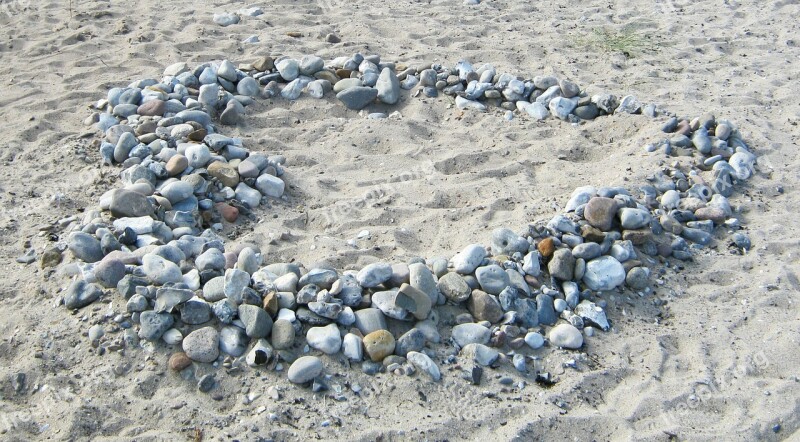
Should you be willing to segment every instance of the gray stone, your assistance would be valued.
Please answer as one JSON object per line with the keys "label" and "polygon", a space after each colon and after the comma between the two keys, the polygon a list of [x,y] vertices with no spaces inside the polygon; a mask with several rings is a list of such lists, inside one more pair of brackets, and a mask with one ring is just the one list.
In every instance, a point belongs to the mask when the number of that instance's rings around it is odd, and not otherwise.
{"label": "gray stone", "polygon": [[525,253],[529,250],[529,242],[515,233],[511,230],[506,228],[499,228],[492,231],[491,246],[493,255],[506,255],[511,256],[516,252]]}
{"label": "gray stone", "polygon": [[406,283],[403,283],[400,287],[395,298],[395,302],[397,306],[413,314],[415,318],[422,320],[427,318],[432,307],[432,302],[429,296],[425,293],[413,287]]}
{"label": "gray stone", "polygon": [[183,281],[183,276],[179,268],[176,264],[157,255],[153,254],[146,254],[142,260],[142,268],[146,276],[156,285],[162,285],[170,283],[177,283]]}
{"label": "gray stone", "polygon": [[339,352],[342,344],[342,340],[337,324],[330,324],[323,327],[313,327],[308,330],[306,337],[307,342],[311,347],[321,351],[326,354],[333,354]]}
{"label": "gray stone", "polygon": [[206,363],[210,363],[215,361],[219,355],[219,343],[220,335],[216,328],[212,327],[205,327],[194,331],[185,336],[182,342],[182,348],[189,358],[197,362]]}
{"label": "gray stone", "polygon": [[405,333],[397,339],[395,347],[395,354],[401,356],[406,357],[409,352],[413,351],[417,352],[422,350],[424,348],[426,339],[424,334],[418,328],[413,328]]}
{"label": "gray stone", "polygon": [[87,263],[93,263],[99,261],[104,258],[100,242],[95,236],[82,232],[74,232],[69,235],[67,243],[68,247],[75,257]]}
{"label": "gray stone", "polygon": [[378,90],[369,87],[361,86],[356,86],[343,90],[337,94],[337,98],[348,108],[354,110],[360,110],[366,107],[376,99],[378,95]]}
{"label": "gray stone", "polygon": [[602,253],[601,247],[598,243],[592,242],[585,243],[579,244],[572,249],[572,253],[575,258],[580,258],[586,260],[590,260],[599,257]]}
{"label": "gray stone", "polygon": [[[125,275],[125,266],[123,262],[117,259],[110,259],[106,258],[99,262],[95,267],[94,272],[98,282],[107,288],[115,288]],[[113,236],[109,234],[105,237]]]}
{"label": "gray stone", "polygon": [[536,296],[537,311],[537,315],[539,323],[545,325],[552,325],[556,323],[557,317],[555,312],[553,299],[551,296],[544,294],[540,294]]}
{"label": "gray stone", "polygon": [[620,223],[624,229],[638,229],[646,226],[650,224],[651,216],[648,210],[636,208],[629,208],[625,207],[620,209],[619,212]]}
{"label": "gray stone", "polygon": [[480,290],[474,290],[469,298],[467,305],[470,312],[477,321],[487,321],[491,323],[497,323],[503,318],[503,310],[499,302],[496,297]]}
{"label": "gray stone", "polygon": [[537,349],[541,348],[544,344],[544,337],[540,333],[536,332],[530,332],[526,334],[524,339],[525,343],[532,349]]}
{"label": "gray stone", "polygon": [[312,269],[300,278],[298,283],[298,287],[303,287],[309,284],[315,285],[323,289],[330,289],[333,284],[339,277],[336,271],[328,269]]}
{"label": "gray stone", "polygon": [[248,273],[238,269],[229,269],[225,271],[224,282],[224,295],[235,302],[241,301],[243,291],[250,285],[250,276]]}
{"label": "gray stone", "polygon": [[462,347],[461,353],[464,357],[473,361],[482,366],[489,366],[495,363],[499,357],[499,352],[496,350],[479,343],[472,343]]}
{"label": "gray stone", "polygon": [[377,97],[380,101],[386,104],[393,105],[399,101],[400,95],[400,83],[397,76],[392,69],[387,67],[383,69],[375,86],[378,92]]}
{"label": "gray stone", "polygon": [[211,306],[205,301],[199,298],[195,297],[183,303],[180,309],[181,321],[186,324],[195,325],[205,323],[211,319]]}
{"label": "gray stone", "polygon": [[283,79],[289,82],[293,81],[299,76],[300,72],[300,66],[297,60],[291,59],[283,59],[276,63],[275,66]]}
{"label": "gray stone", "polygon": [[650,269],[646,267],[634,267],[629,270],[626,276],[626,284],[631,288],[635,290],[644,290],[648,286],[649,282],[650,273]]}
{"label": "gray stone", "polygon": [[491,334],[489,329],[481,325],[474,323],[466,323],[454,326],[452,329],[451,337],[459,347],[464,347],[469,344],[476,343],[485,344],[489,342]]}
{"label": "gray stone", "polygon": [[117,189],[112,192],[109,206],[109,210],[114,217],[119,218],[131,217],[132,218],[150,216],[153,212],[153,208],[146,196],[140,193],[124,189]]}
{"label": "gray stone", "polygon": [[603,309],[594,303],[587,300],[584,300],[574,308],[574,313],[582,318],[584,322],[601,329],[607,332],[610,328],[610,324],[608,323],[606,315]]}
{"label": "gray stone", "polygon": [[245,326],[246,335],[252,338],[262,338],[268,336],[272,328],[273,324],[271,318],[264,309],[258,306],[246,304],[242,304],[238,308],[239,317]]}
{"label": "gray stone", "polygon": [[357,280],[360,285],[365,288],[374,288],[388,281],[392,276],[392,266],[387,263],[380,262],[366,265],[357,275]]}
{"label": "gray stone", "polygon": [[201,272],[208,270],[224,270],[226,261],[222,251],[216,248],[209,248],[195,259],[195,267]]}
{"label": "gray stone", "polygon": [[151,310],[142,312],[139,318],[140,326],[138,337],[149,341],[156,341],[160,339],[165,332],[171,328],[174,322],[173,316],[168,313],[158,313]]}
{"label": "gray stone", "polygon": [[579,349],[583,344],[583,337],[581,333],[577,328],[570,324],[563,323],[554,327],[548,334],[548,339],[553,346],[569,349]]}
{"label": "gray stone", "polygon": [[447,299],[453,302],[458,303],[464,302],[470,297],[471,289],[462,276],[457,273],[448,273],[439,279],[437,286],[439,290]]}
{"label": "gray stone", "polygon": [[226,326],[221,329],[219,337],[219,347],[220,351],[234,357],[239,357],[245,353],[249,339],[245,333],[241,328],[234,326]]}
{"label": "gray stone", "polygon": [[625,282],[626,274],[624,267],[618,260],[611,256],[603,256],[587,262],[583,281],[591,290],[600,291],[604,291],[611,290]]}
{"label": "gray stone", "polygon": [[510,281],[507,273],[498,265],[493,264],[484,267],[480,267],[475,271],[475,275],[482,289],[489,294],[497,295],[510,284]]}
{"label": "gray stone", "polygon": [[304,384],[311,381],[315,378],[322,374],[324,367],[322,362],[318,357],[312,356],[303,356],[294,361],[291,365],[287,373],[289,381],[296,384]]}
{"label": "gray stone", "polygon": [[162,287],[157,290],[156,300],[154,308],[155,312],[164,312],[171,313],[174,309],[176,307],[183,304],[193,297],[193,293],[191,290],[172,287]]}
{"label": "gray stone", "polygon": [[540,259],[541,257],[538,251],[533,251],[524,256],[523,262],[523,266],[522,268],[525,274],[532,276],[537,277],[541,274],[541,266]]}
{"label": "gray stone", "polygon": [[437,365],[426,354],[414,351],[409,351],[406,356],[407,360],[415,367],[419,370],[426,373],[435,381],[439,381],[441,378],[441,374]]}
{"label": "gray stone", "polygon": [[460,252],[453,257],[452,261],[455,272],[465,275],[473,273],[477,267],[481,264],[486,255],[486,250],[481,244],[471,244],[466,247]]}
{"label": "gray stone", "polygon": [[555,251],[548,265],[548,270],[551,276],[560,280],[565,281],[572,280],[574,275],[575,259],[570,250],[565,248],[562,248]]}
{"label": "gray stone", "polygon": [[437,301],[439,296],[436,282],[431,271],[422,263],[414,263],[409,265],[409,278],[411,286],[427,294],[434,305]]}
{"label": "gray stone", "polygon": [[398,306],[396,302],[396,298],[398,294],[398,290],[390,290],[388,291],[382,291],[374,293],[371,298],[372,302],[372,307],[380,309],[381,312],[388,317],[400,320],[404,320],[408,319],[408,312],[404,309]]}
{"label": "gray stone", "polygon": [[363,346],[361,337],[353,333],[349,333],[344,336],[342,346],[342,351],[345,356],[352,361],[360,362],[363,358]]}
{"label": "gray stone", "polygon": [[102,288],[96,284],[88,283],[86,281],[78,279],[72,282],[68,288],[64,296],[64,302],[67,309],[78,309],[86,306],[92,303],[101,297],[103,293]]}
{"label": "gray stone", "polygon": [[278,350],[284,350],[289,349],[293,346],[295,337],[295,331],[294,327],[290,321],[283,319],[279,319],[274,322],[271,333],[271,342],[273,347]]}
{"label": "gray stone", "polygon": [[378,330],[386,330],[387,326],[385,318],[381,310],[374,308],[366,308],[354,312],[356,317],[355,325],[364,336]]}

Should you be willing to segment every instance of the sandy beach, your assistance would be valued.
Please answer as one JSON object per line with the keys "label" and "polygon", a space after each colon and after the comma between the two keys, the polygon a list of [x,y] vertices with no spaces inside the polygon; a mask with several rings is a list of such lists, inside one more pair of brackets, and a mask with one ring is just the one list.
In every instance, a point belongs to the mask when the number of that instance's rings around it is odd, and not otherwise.
{"label": "sandy beach", "polygon": [[[0,312],[0,440],[431,440],[640,440],[794,440],[800,428],[800,331],[797,193],[800,176],[798,146],[800,3],[789,1],[588,0],[584,2],[487,0],[475,5],[443,0],[384,2],[325,0],[263,2],[121,2],[79,1],[3,2],[0,9],[0,122]],[[708,113],[735,122],[758,158],[754,176],[729,199],[754,247],[737,254],[724,233],[711,246],[694,251],[694,261],[653,265],[653,293],[611,292],[606,299],[612,330],[595,334],[579,351],[543,348],[536,366],[557,381],[549,388],[529,378],[523,389],[498,382],[504,376],[517,376],[511,363],[485,370],[482,385],[470,385],[457,364],[440,366],[444,378],[438,384],[421,376],[367,375],[342,357],[324,356],[333,389],[320,394],[288,383],[284,372],[227,369],[199,363],[195,376],[218,371],[217,398],[197,392],[197,384],[166,368],[171,349],[164,343],[102,354],[87,339],[87,329],[125,301],[99,302],[73,313],[56,303],[71,281],[54,270],[16,261],[31,248],[38,256],[59,239],[58,221],[96,206],[100,195],[118,184],[119,167],[103,166],[95,145],[101,133],[83,122],[108,89],[144,78],[159,78],[168,64],[229,60],[238,65],[266,56],[315,54],[326,60],[359,52],[408,65],[439,63],[451,67],[461,59],[523,76],[552,75],[573,80],[587,91],[629,95],[689,119]],[[536,220],[548,220],[562,208],[576,186],[630,186],[681,159],[644,151],[645,144],[659,140],[665,117],[617,114],[574,125],[552,118],[537,122],[517,112],[510,122],[497,107],[485,113],[458,110],[449,96],[428,98],[403,92],[397,106],[371,105],[368,111],[392,114],[379,121],[340,105],[335,98],[263,99],[248,107],[244,122],[222,132],[242,139],[249,149],[286,157],[286,196],[244,216],[222,232],[231,244],[257,243],[266,262],[324,263],[341,270],[358,270],[369,263],[452,256],[470,243],[486,243],[498,226],[520,231]],[[213,15],[258,6],[265,13],[223,28],[213,22]],[[329,44],[326,35],[335,33],[342,41]],[[241,42],[254,34],[259,43]]]}

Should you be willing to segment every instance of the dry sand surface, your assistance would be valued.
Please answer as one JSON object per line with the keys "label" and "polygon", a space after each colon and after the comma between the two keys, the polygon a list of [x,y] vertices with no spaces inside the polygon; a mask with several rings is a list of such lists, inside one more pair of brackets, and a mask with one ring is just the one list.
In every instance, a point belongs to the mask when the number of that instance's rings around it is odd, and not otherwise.
{"label": "dry sand surface", "polygon": [[[800,416],[798,272],[798,158],[800,6],[796,1],[677,0],[491,1],[473,7],[449,0],[381,2],[332,0],[263,2],[109,1],[3,1],[0,13],[0,162],[0,335],[0,440],[193,440],[322,439],[369,440],[777,440],[797,438]],[[588,90],[632,95],[691,118],[707,112],[735,121],[759,156],[757,174],[731,198],[755,247],[745,256],[730,253],[724,236],[690,262],[659,275],[655,295],[608,294],[608,312],[614,328],[591,338],[580,352],[542,349],[540,365],[558,380],[551,389],[529,382],[523,390],[501,385],[497,377],[516,374],[510,364],[486,372],[482,386],[472,386],[445,365],[443,382],[433,383],[422,377],[368,376],[329,357],[325,362],[337,385],[361,384],[363,392],[342,402],[290,385],[280,373],[251,371],[219,376],[222,399],[216,402],[167,368],[168,346],[97,355],[86,338],[88,327],[112,305],[101,302],[74,315],[54,302],[69,280],[15,261],[30,245],[39,253],[52,243],[40,229],[92,206],[117,180],[118,170],[100,164],[99,155],[88,147],[96,132],[82,123],[92,104],[110,88],[144,77],[158,77],[166,64],[224,59],[247,63],[262,55],[317,54],[327,59],[358,52],[382,54],[384,60],[439,62],[451,66],[462,58],[528,77],[547,73],[573,79]],[[260,244],[268,261],[327,262],[345,270],[376,261],[451,255],[472,242],[486,242],[495,227],[523,228],[530,220],[550,218],[578,185],[623,185],[636,183],[665,164],[663,154],[646,154],[641,146],[656,139],[663,120],[622,114],[575,126],[551,119],[537,123],[521,115],[508,123],[498,109],[487,113],[457,112],[449,98],[423,99],[405,95],[395,109],[403,118],[374,121],[341,106],[334,99],[264,100],[249,108],[244,124],[226,131],[253,149],[287,156],[287,201],[277,201],[226,234]],[[213,12],[233,12],[245,6],[260,6],[266,14],[223,28],[212,23]],[[17,395],[11,380],[17,372],[27,374],[26,390]],[[366,228],[372,234],[352,247],[346,243]],[[279,401],[264,394],[272,384],[282,389]],[[327,33],[339,34],[342,43],[326,43]],[[254,33],[261,43],[240,43]]]}

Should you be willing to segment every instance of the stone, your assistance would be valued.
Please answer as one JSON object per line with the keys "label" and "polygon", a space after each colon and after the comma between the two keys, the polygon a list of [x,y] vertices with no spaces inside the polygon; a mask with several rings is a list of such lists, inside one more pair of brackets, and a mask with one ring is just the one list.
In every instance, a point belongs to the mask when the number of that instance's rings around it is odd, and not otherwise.
{"label": "stone", "polygon": [[391,318],[402,320],[406,320],[408,317],[408,312],[404,309],[397,305],[396,300],[397,294],[397,290],[391,290],[389,291],[381,291],[374,293],[371,298],[372,306],[380,309],[383,314]]}
{"label": "stone", "polygon": [[289,368],[287,375],[290,382],[297,384],[304,384],[309,382],[321,375],[324,369],[322,360],[314,356],[303,356],[294,361]]}
{"label": "stone", "polygon": [[548,269],[550,276],[563,281],[573,280],[575,264],[575,259],[571,251],[565,248],[562,248],[555,251],[548,265]]}
{"label": "stone", "polygon": [[422,263],[414,263],[409,265],[409,283],[410,285],[427,294],[434,305],[437,301],[439,296],[436,282],[431,271]]}
{"label": "stone", "polygon": [[378,95],[378,90],[370,87],[360,86],[356,86],[344,90],[336,94],[336,97],[349,109],[356,110],[360,110],[366,107],[376,99]]}
{"label": "stone", "polygon": [[77,279],[70,284],[64,296],[64,302],[67,309],[78,309],[89,305],[99,299],[103,293],[102,288],[96,284],[90,283],[80,279]]}
{"label": "stone", "polygon": [[300,66],[297,60],[289,58],[278,61],[275,66],[283,79],[288,82],[295,80],[300,74]]}
{"label": "stone", "polygon": [[192,364],[192,360],[183,352],[176,352],[170,356],[168,362],[168,366],[171,370],[176,371],[181,371],[188,367]]}
{"label": "stone", "polygon": [[497,295],[510,284],[509,276],[502,267],[494,264],[487,266],[476,268],[475,275],[482,289],[489,294]]}
{"label": "stone", "polygon": [[153,214],[153,207],[148,200],[146,196],[140,193],[124,189],[117,189],[112,192],[109,206],[109,210],[114,217],[119,218],[131,217],[132,218],[149,216]]}
{"label": "stone", "polygon": [[596,291],[604,291],[611,290],[625,282],[626,274],[625,269],[622,264],[618,260],[611,256],[602,256],[587,262],[583,280],[587,287]]}
{"label": "stone", "polygon": [[392,266],[386,263],[378,262],[366,266],[357,274],[356,279],[361,286],[365,288],[374,288],[388,281],[392,276]]}
{"label": "stone", "polygon": [[399,101],[400,95],[400,83],[398,78],[392,69],[386,67],[381,72],[376,83],[375,87],[378,92],[377,97],[380,101],[386,104],[393,105]]}
{"label": "stone", "polygon": [[102,260],[104,256],[102,250],[100,242],[95,236],[82,232],[74,232],[69,235],[67,242],[67,246],[76,258],[88,263],[93,263]]}
{"label": "stone", "polygon": [[574,308],[574,313],[582,318],[584,322],[601,329],[607,332],[610,328],[610,324],[608,323],[606,315],[603,309],[594,303],[587,300],[584,300]]}
{"label": "stone", "polygon": [[575,108],[577,104],[577,99],[571,99],[563,97],[556,97],[549,101],[548,107],[551,113],[559,119],[566,120]]}
{"label": "stone", "polygon": [[581,333],[577,328],[570,324],[563,323],[552,328],[548,334],[548,339],[553,346],[568,349],[579,349],[583,344],[583,337]]}
{"label": "stone", "polygon": [[245,326],[245,331],[248,337],[255,338],[262,338],[268,336],[273,326],[272,320],[265,310],[259,306],[243,304],[238,307],[239,317]]}
{"label": "stone", "polygon": [[222,353],[235,357],[243,355],[246,350],[249,339],[244,331],[240,328],[236,326],[225,326],[220,330],[219,344],[219,348]]}
{"label": "stone", "polygon": [[155,254],[146,254],[142,259],[142,268],[145,275],[156,285],[162,285],[170,283],[178,283],[183,281],[183,276],[178,265]]}
{"label": "stone", "polygon": [[486,250],[481,244],[471,244],[466,247],[460,252],[453,257],[452,262],[454,271],[460,274],[464,275],[473,273],[482,262],[486,256]]}
{"label": "stone", "polygon": [[125,264],[120,260],[107,258],[102,260],[96,265],[94,270],[95,276],[100,284],[107,288],[115,288],[125,275]]}
{"label": "stone", "polygon": [[298,283],[298,287],[304,287],[307,285],[312,284],[317,286],[322,289],[330,289],[339,276],[336,271],[328,269],[313,269],[301,276]]}
{"label": "stone", "polygon": [[406,356],[407,360],[417,369],[429,375],[431,379],[438,382],[441,378],[441,374],[437,365],[426,354],[414,351],[409,351]]}
{"label": "stone", "polygon": [[551,296],[544,294],[540,294],[536,296],[537,314],[539,323],[545,325],[553,325],[558,320],[555,312],[553,299]]}
{"label": "stone", "polygon": [[307,342],[311,347],[321,351],[326,354],[333,354],[340,351],[342,344],[342,340],[337,324],[330,324],[323,327],[313,327],[308,330],[306,337]]}
{"label": "stone", "polygon": [[280,198],[283,194],[285,190],[285,184],[282,179],[265,173],[257,178],[255,186],[257,190],[266,196],[274,198]]}
{"label": "stone", "polygon": [[643,290],[648,287],[650,274],[650,269],[646,267],[633,267],[627,272],[625,283],[631,288],[635,290]]}
{"label": "stone", "polygon": [[499,352],[485,345],[477,343],[472,343],[463,347],[461,351],[462,356],[482,366],[490,366],[496,362],[499,357]]}
{"label": "stone", "polygon": [[452,328],[451,336],[453,340],[458,346],[462,348],[469,344],[474,343],[486,344],[489,342],[491,334],[489,329],[481,325],[474,323],[466,323],[457,325]]}
{"label": "stone", "polygon": [[649,211],[643,209],[626,207],[620,209],[618,213],[620,219],[620,223],[624,229],[638,229],[649,225],[651,218]]}
{"label": "stone", "polygon": [[284,350],[289,349],[294,345],[295,335],[295,329],[291,322],[285,319],[277,319],[273,325],[271,333],[271,342],[273,347],[278,350]]}
{"label": "stone", "polygon": [[240,18],[237,14],[233,13],[215,13],[213,16],[213,21],[218,25],[224,27],[230,26],[239,23]]}
{"label": "stone", "polygon": [[394,352],[396,343],[394,338],[390,332],[386,330],[378,330],[366,335],[363,339],[364,348],[367,354],[373,362],[379,362]]}
{"label": "stone", "polygon": [[142,312],[139,319],[140,327],[138,334],[138,338],[150,341],[156,341],[160,339],[166,331],[170,329],[174,322],[173,316],[168,313],[159,313],[151,310]]}
{"label": "stone", "polygon": [[491,323],[498,323],[502,318],[504,313],[497,298],[481,290],[473,290],[468,300],[467,305],[468,309],[475,319],[479,321],[487,321]]}
{"label": "stone", "polygon": [[385,318],[381,310],[373,307],[354,311],[356,319],[355,324],[356,326],[362,334],[366,335],[378,330],[386,330],[387,326]]}
{"label": "stone", "polygon": [[472,291],[464,278],[457,273],[447,273],[439,279],[437,286],[439,291],[449,300],[456,303],[460,303],[465,301],[469,298]]}
{"label": "stone", "polygon": [[522,253],[527,253],[529,248],[529,242],[515,233],[511,230],[506,228],[499,228],[492,231],[491,244],[492,254],[496,256],[501,255],[506,255],[510,256],[517,252]]}
{"label": "stone", "polygon": [[219,355],[219,341],[220,335],[216,328],[209,326],[194,331],[188,334],[183,340],[182,347],[187,356],[194,361],[204,363],[210,363],[215,361]]}
{"label": "stone", "polygon": [[213,161],[207,168],[208,174],[221,182],[224,186],[228,187],[235,188],[239,182],[239,175],[235,168],[229,164],[221,161]]}
{"label": "stone", "polygon": [[525,335],[524,341],[529,347],[533,349],[537,349],[541,348],[544,344],[544,337],[540,333],[536,332],[530,332]]}
{"label": "stone", "polygon": [[189,161],[185,156],[180,154],[176,154],[170,158],[167,162],[165,166],[167,172],[170,176],[174,176],[178,175],[182,173],[187,169],[189,165]]}
{"label": "stone", "polygon": [[604,231],[610,230],[615,216],[617,212],[617,203],[613,198],[598,197],[594,197],[587,203],[584,209],[584,217],[590,225]]}
{"label": "stone", "polygon": [[397,306],[413,314],[416,319],[425,320],[428,316],[432,307],[432,303],[430,297],[425,293],[413,287],[406,283],[403,283],[400,287],[395,298],[395,302]]}
{"label": "stone", "polygon": [[238,303],[241,299],[243,291],[249,286],[251,278],[249,274],[239,269],[227,269],[225,273],[223,290],[226,297]]}
{"label": "stone", "polygon": [[538,251],[533,251],[524,256],[522,270],[528,275],[535,277],[538,277],[541,273],[541,267],[540,260],[541,256]]}
{"label": "stone", "polygon": [[420,351],[425,347],[426,337],[418,328],[413,328],[402,335],[397,339],[395,347],[395,355],[406,357],[409,352],[414,351]]}
{"label": "stone", "polygon": [[344,336],[342,346],[342,351],[345,356],[352,361],[360,362],[363,358],[363,346],[361,337],[353,333],[349,333]]}

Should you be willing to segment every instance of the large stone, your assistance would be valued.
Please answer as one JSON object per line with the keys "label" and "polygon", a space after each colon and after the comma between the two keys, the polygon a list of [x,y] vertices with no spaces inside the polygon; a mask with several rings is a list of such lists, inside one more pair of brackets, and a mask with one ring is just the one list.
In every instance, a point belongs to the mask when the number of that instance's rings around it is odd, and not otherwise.
{"label": "large stone", "polygon": [[415,318],[422,320],[426,319],[432,307],[432,303],[429,296],[425,293],[413,287],[406,283],[403,283],[400,287],[395,298],[396,305],[413,314]]}
{"label": "large stone", "polygon": [[262,338],[268,336],[273,326],[272,320],[265,310],[258,306],[246,304],[239,305],[238,311],[239,317],[245,326],[246,335],[252,338]]}
{"label": "large stone", "polygon": [[183,349],[187,356],[196,362],[209,363],[214,362],[219,355],[219,333],[215,327],[205,327],[189,333],[183,340],[182,345]]}
{"label": "large stone", "polygon": [[312,356],[303,356],[294,361],[287,372],[287,376],[290,382],[297,384],[304,384],[311,381],[322,374],[324,367],[322,362],[318,357]]}
{"label": "large stone", "polygon": [[78,309],[86,306],[92,303],[101,297],[103,293],[102,288],[96,284],[88,283],[80,278],[71,283],[64,297],[65,306],[69,309]]}
{"label": "large stone", "polygon": [[356,326],[362,334],[366,335],[375,331],[387,329],[386,319],[381,311],[377,308],[368,308],[355,311],[355,324]]}
{"label": "large stone", "polygon": [[471,343],[476,343],[485,344],[489,342],[491,334],[489,329],[481,325],[474,323],[467,323],[453,326],[451,335],[452,339],[462,348]]}
{"label": "large stone", "polygon": [[488,266],[480,267],[476,270],[475,275],[482,289],[487,293],[497,295],[510,284],[509,276],[504,270],[503,268],[495,264],[493,264]]}
{"label": "large stone", "polygon": [[393,105],[399,101],[400,95],[400,82],[393,70],[387,67],[383,69],[379,76],[375,87],[377,90],[377,98],[382,102],[386,104]]}
{"label": "large stone", "polygon": [[146,196],[140,193],[124,189],[117,189],[112,192],[109,206],[109,210],[113,216],[117,218],[150,216],[153,212],[153,208]]}
{"label": "large stone", "polygon": [[573,280],[575,264],[575,259],[570,250],[566,248],[562,248],[555,251],[552,258],[548,264],[548,270],[551,276],[563,281]]}
{"label": "large stone", "polygon": [[572,325],[570,324],[562,323],[551,329],[548,335],[548,339],[553,346],[569,349],[577,349],[581,347],[583,343],[583,337],[581,331]]}
{"label": "large stone", "polygon": [[624,266],[618,260],[611,256],[603,256],[587,262],[586,269],[583,277],[583,281],[591,290],[602,291],[611,290],[625,282],[626,274]]}
{"label": "large stone", "polygon": [[75,257],[87,263],[93,263],[101,260],[104,256],[100,242],[95,236],[82,232],[74,232],[69,235],[67,242],[68,247]]}
{"label": "large stone", "polygon": [[441,374],[437,365],[426,354],[414,351],[410,351],[406,356],[408,361],[419,370],[426,373],[435,381],[439,381],[441,378]]}
{"label": "large stone", "polygon": [[307,343],[311,347],[321,351],[326,354],[332,354],[336,353],[341,349],[342,343],[342,337],[336,324],[330,324],[323,327],[313,327],[308,330],[306,337]]}
{"label": "large stone", "polygon": [[415,263],[410,265],[409,266],[409,273],[410,285],[427,294],[430,298],[434,305],[438,299],[438,295],[437,284],[430,269],[422,263]]}
{"label": "large stone", "polygon": [[337,98],[348,108],[354,110],[361,110],[373,102],[374,102],[378,95],[378,90],[370,87],[360,86],[356,86],[343,90],[337,94]]}
{"label": "large stone", "polygon": [[482,262],[486,256],[486,251],[483,245],[477,244],[471,244],[466,247],[460,252],[453,257],[452,261],[455,272],[465,275],[473,273],[475,270]]}
{"label": "large stone", "polygon": [[467,306],[473,317],[479,321],[488,321],[491,323],[498,323],[502,318],[504,313],[496,297],[480,290],[473,290],[468,300]]}
{"label": "large stone", "polygon": [[439,279],[437,286],[443,295],[450,301],[458,303],[466,301],[470,297],[471,291],[469,286],[462,276],[457,273],[447,273]]}
{"label": "large stone", "polygon": [[387,263],[380,262],[366,265],[357,275],[357,280],[360,285],[365,288],[374,288],[388,281],[392,276],[392,266]]}
{"label": "large stone", "polygon": [[589,200],[584,209],[584,217],[592,226],[604,231],[610,230],[617,211],[617,203],[614,199],[602,197],[594,197]]}
{"label": "large stone", "polygon": [[373,362],[379,362],[394,352],[396,343],[394,338],[390,332],[386,330],[378,330],[366,335],[363,339],[364,348],[367,354]]}

